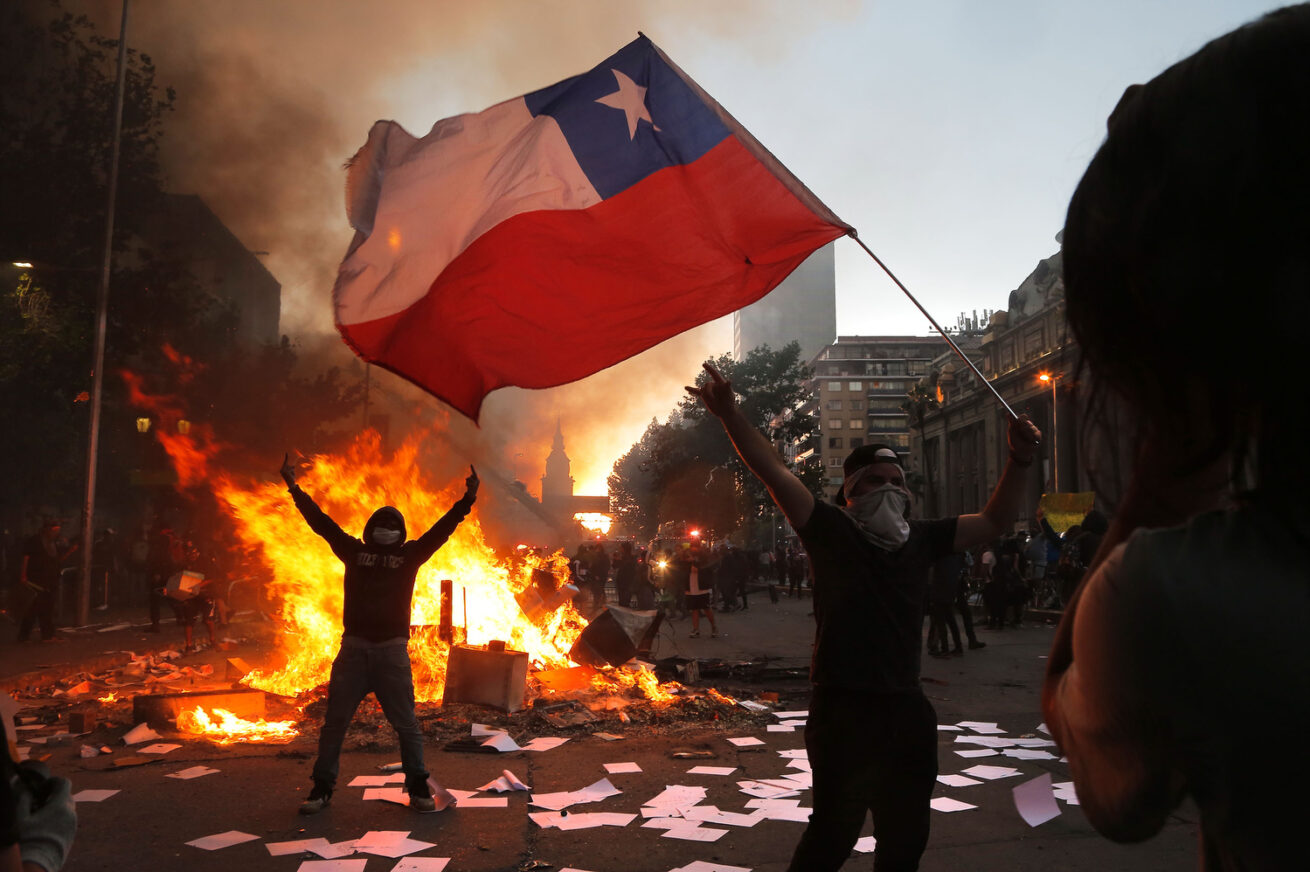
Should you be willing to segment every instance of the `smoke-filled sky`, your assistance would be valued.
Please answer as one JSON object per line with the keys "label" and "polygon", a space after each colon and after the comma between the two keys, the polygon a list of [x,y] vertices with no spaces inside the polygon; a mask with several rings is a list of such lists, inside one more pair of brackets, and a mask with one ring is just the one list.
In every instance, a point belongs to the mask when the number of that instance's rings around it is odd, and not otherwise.
{"label": "smoke-filled sky", "polygon": [[[164,158],[172,190],[200,194],[250,249],[270,252],[265,262],[284,285],[282,330],[315,346],[319,334],[333,333],[330,294],[335,269],[351,237],[342,202],[343,162],[362,144],[373,121],[390,117],[420,136],[438,119],[480,109],[588,69],[643,31],[728,109],[871,246],[945,325],[972,309],[1003,308],[1009,291],[1052,251],[1070,194],[1103,135],[1105,118],[1127,85],[1147,79],[1216,36],[1278,5],[1260,0],[1101,0],[1091,3],[1038,0],[904,0],[860,3],[849,0],[651,0],[647,2],[463,0],[132,0],[128,44],[154,56],[161,81],[178,89],[178,107],[169,123]],[[731,350],[727,320],[698,328],[580,383],[544,391],[501,390],[485,404],[477,453],[536,486],[557,416],[561,416],[579,493],[601,493],[610,467],[655,416],[665,417],[704,358]],[[837,319],[841,334],[923,334],[929,325],[852,242],[837,242]],[[118,0],[62,0],[66,10],[89,12],[107,36],[118,31]],[[376,381],[407,395],[403,381],[375,371]]]}

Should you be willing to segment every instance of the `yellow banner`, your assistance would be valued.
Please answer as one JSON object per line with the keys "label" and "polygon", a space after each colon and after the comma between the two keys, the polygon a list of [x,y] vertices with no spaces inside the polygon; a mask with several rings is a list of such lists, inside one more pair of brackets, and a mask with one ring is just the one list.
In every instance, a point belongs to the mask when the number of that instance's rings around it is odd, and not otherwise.
{"label": "yellow banner", "polygon": [[1039,504],[1046,520],[1056,532],[1063,533],[1075,524],[1079,524],[1090,510],[1095,506],[1095,492],[1079,492],[1077,493],[1043,493]]}

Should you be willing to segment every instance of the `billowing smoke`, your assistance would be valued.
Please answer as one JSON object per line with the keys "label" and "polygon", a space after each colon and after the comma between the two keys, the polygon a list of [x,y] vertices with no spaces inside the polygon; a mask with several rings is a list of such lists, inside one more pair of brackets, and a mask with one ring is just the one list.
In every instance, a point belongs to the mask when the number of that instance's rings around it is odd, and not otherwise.
{"label": "billowing smoke", "polygon": [[[198,194],[250,249],[270,252],[264,261],[283,284],[283,329],[306,347],[322,348],[311,336],[333,335],[330,296],[335,270],[351,236],[343,208],[343,163],[361,144],[375,119],[393,118],[419,134],[440,118],[485,107],[584,70],[643,30],[677,59],[696,56],[730,39],[734,51],[761,58],[781,56],[794,35],[747,2],[578,3],[563,4],[449,0],[394,0],[373,4],[336,0],[302,3],[232,0],[216,3],[133,0],[128,44],[153,56],[161,84],[175,86],[179,95],[162,150],[171,190]],[[704,359],[729,349],[730,335],[722,325],[706,325],[580,383],[545,391],[502,390],[487,400],[480,432],[451,415],[452,439],[536,488],[558,415],[562,420],[579,492],[601,490],[611,463],[634,442],[652,417],[666,415]],[[64,9],[88,13],[105,35],[116,35],[120,5],[112,0],[63,0]],[[420,409],[424,401],[398,378],[374,369],[375,383]],[[806,5],[806,21],[850,13],[856,4],[840,1]],[[350,354],[338,340],[324,357],[350,368]],[[397,434],[405,422],[392,421]]]}

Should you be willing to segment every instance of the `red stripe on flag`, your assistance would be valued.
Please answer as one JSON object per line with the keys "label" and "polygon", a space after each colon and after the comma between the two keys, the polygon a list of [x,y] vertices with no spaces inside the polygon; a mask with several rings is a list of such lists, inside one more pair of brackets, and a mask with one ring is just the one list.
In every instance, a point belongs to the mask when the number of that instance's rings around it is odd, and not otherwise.
{"label": "red stripe on flag", "polygon": [[753,303],[778,284],[813,251],[847,231],[815,216],[734,138],[729,138],[692,164],[664,169],[616,196],[585,210],[543,211],[515,215],[479,237],[437,277],[427,295],[404,312],[371,322],[338,326],[347,342],[364,358],[407,378],[476,420],[484,395],[498,387],[546,388],[577,380],[621,361],[686,330]]}

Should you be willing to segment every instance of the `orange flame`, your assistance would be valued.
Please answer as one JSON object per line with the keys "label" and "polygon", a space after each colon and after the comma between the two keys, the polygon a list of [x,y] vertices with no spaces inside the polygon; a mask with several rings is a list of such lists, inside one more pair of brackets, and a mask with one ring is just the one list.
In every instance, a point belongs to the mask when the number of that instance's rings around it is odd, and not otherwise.
{"label": "orange flame", "polygon": [[[283,696],[296,695],[326,684],[342,631],[344,568],[325,542],[310,530],[281,483],[241,482],[212,466],[220,444],[198,423],[189,434],[177,434],[172,426],[156,428],[183,485],[205,480],[234,523],[237,537],[248,550],[261,555],[269,572],[264,589],[282,624],[278,644],[282,667],[250,672],[242,683]],[[568,653],[587,623],[570,602],[544,614],[525,615],[515,596],[527,589],[537,568],[551,573],[561,586],[568,581],[568,560],[561,551],[546,556],[522,548],[511,558],[500,558],[483,538],[476,506],[442,548],[419,570],[412,600],[411,623],[416,626],[408,645],[418,701],[439,701],[443,695],[449,646],[434,632],[441,613],[440,580],[454,580],[453,624],[466,630],[466,643],[477,645],[500,639],[511,650],[527,652],[536,668],[557,669],[572,666]],[[369,515],[380,505],[394,505],[406,517],[411,539],[437,521],[463,493],[463,477],[444,483],[431,481],[419,460],[420,435],[412,436],[388,458],[382,454],[378,433],[370,430],[360,435],[342,455],[316,455],[298,478],[320,507],[350,534],[360,534]],[[649,673],[605,669],[592,678],[593,688],[612,694],[635,692],[659,704],[676,699]],[[179,400],[148,395],[136,375],[124,372],[134,405],[156,412],[165,423],[182,419],[184,411]],[[228,733],[226,722],[220,722],[218,733]]]}
{"label": "orange flame", "polygon": [[118,700],[116,693],[111,691],[106,696],[97,698],[99,702],[106,704],[112,703]]}
{"label": "orange flame", "polygon": [[253,721],[241,718],[225,708],[213,708],[213,718],[200,706],[192,710],[182,710],[176,718],[177,729],[182,732],[201,736],[219,745],[227,745],[239,742],[289,741],[299,735],[294,721],[267,721],[261,718]]}

